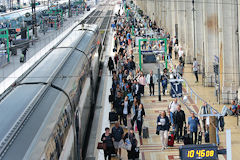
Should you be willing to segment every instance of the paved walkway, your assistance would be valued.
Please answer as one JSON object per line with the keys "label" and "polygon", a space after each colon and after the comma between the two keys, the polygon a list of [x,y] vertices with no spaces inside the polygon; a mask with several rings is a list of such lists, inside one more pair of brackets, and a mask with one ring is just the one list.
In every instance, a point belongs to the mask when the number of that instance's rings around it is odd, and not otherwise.
{"label": "paved walkway", "polygon": [[[149,96],[149,89],[147,85],[145,88],[145,96],[141,98],[144,105],[146,114],[143,126],[149,127],[149,131],[150,137],[147,139],[140,139],[136,136],[138,140],[140,148],[140,159],[145,160],[172,160],[179,159],[179,151],[178,146],[183,145],[182,141],[180,144],[174,144],[174,147],[169,147],[166,151],[161,151],[161,143],[160,136],[156,135],[156,123],[157,117],[161,111],[166,110],[169,104],[173,99],[167,94],[166,96],[162,96],[162,101],[158,102],[158,87],[159,86],[155,85],[155,96]],[[192,71],[192,64],[185,64],[185,72],[183,77],[188,83],[191,88],[203,99],[220,112],[223,106],[224,105],[218,105],[215,94],[215,87],[204,87],[201,81],[202,77],[199,74],[199,83],[195,83],[195,77]],[[240,144],[239,135],[240,129],[237,125],[237,118],[228,116],[225,119],[225,128],[224,132],[219,132],[220,142],[219,149],[226,148],[226,129],[231,129],[232,137],[232,154],[233,160],[239,159],[238,148]],[[102,112],[101,116],[105,117],[101,120],[104,125],[100,124],[102,126],[97,129],[101,128],[101,135],[103,132],[103,128],[109,126],[114,126],[109,124],[108,117],[108,112],[110,111],[111,105],[108,101],[109,90],[111,85],[111,79],[108,75],[107,81],[105,81],[105,85],[107,85],[106,92],[104,92],[105,98],[103,105],[104,109]],[[198,109],[204,104],[199,100],[195,101],[194,97],[192,98],[188,95],[189,105],[198,113]],[[153,70],[155,74],[157,70],[157,64],[143,64],[142,67],[146,74],[151,70]],[[136,65],[138,65],[139,61],[138,48],[134,48],[134,53]],[[186,119],[191,115],[188,109],[184,107],[182,107],[186,115]],[[122,150],[122,159],[127,159],[127,152]],[[103,159],[103,151],[97,151],[99,155],[98,159]],[[227,157],[223,155],[219,155],[219,159],[223,160]],[[107,55],[113,56],[112,49],[111,47],[109,53],[111,54]],[[186,96],[186,86],[182,86],[184,87],[183,91]],[[175,64],[178,62],[174,59],[173,63]],[[168,90],[171,88],[168,84]],[[204,136],[202,141],[204,145]],[[108,65],[105,63],[104,68]],[[136,131],[135,133],[137,136],[138,134]],[[107,71],[105,68],[105,73]],[[127,130],[124,131],[127,132]],[[99,139],[96,140],[99,141]]]}

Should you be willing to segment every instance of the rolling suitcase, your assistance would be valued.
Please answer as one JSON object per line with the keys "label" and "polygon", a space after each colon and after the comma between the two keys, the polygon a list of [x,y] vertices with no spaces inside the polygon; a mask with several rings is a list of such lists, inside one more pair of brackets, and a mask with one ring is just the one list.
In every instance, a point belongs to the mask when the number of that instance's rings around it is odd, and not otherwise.
{"label": "rolling suitcase", "polygon": [[135,150],[135,154],[134,152],[135,156],[134,158],[139,158],[139,155],[140,151],[139,147],[136,147]]}
{"label": "rolling suitcase", "polygon": [[148,127],[143,127],[143,138],[149,138],[149,134]]}
{"label": "rolling suitcase", "polygon": [[183,139],[184,145],[192,144],[192,138],[191,134],[185,134],[184,137],[184,141]]}
{"label": "rolling suitcase", "polygon": [[168,137],[168,146],[173,147],[174,145],[174,132],[170,132],[170,135]]}
{"label": "rolling suitcase", "polygon": [[109,119],[110,123],[117,121],[118,121],[118,116],[116,112],[109,112]]}

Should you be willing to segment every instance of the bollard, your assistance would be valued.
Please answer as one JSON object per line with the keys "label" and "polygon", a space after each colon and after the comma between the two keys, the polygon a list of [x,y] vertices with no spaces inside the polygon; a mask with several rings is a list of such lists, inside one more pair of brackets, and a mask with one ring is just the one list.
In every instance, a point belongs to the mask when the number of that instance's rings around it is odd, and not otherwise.
{"label": "bollard", "polygon": [[210,144],[214,144],[212,143],[216,144],[216,117],[214,116],[210,116],[212,117],[209,117],[210,124],[209,125],[209,136]]}

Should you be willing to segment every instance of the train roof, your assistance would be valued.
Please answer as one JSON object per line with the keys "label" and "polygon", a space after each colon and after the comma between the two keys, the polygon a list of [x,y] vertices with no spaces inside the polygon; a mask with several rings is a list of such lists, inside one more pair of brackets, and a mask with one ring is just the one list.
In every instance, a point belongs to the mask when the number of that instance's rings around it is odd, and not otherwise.
{"label": "train roof", "polygon": [[[0,122],[1,120],[0,137],[1,144],[6,143],[6,139],[10,135],[14,133],[14,128],[23,122],[21,120],[29,110],[32,106],[35,108],[28,118],[24,125],[11,143],[10,147],[7,150],[2,159],[22,159],[25,155],[29,149],[32,150],[31,146],[36,146],[31,144],[33,144],[36,138],[38,139],[40,135],[39,134],[40,127],[45,123],[45,119],[49,116],[50,112],[54,107],[53,103],[55,103],[56,99],[60,93],[52,88],[44,91],[45,86],[40,84],[35,85],[21,85],[14,88],[0,103]],[[54,49],[51,52],[44,60],[40,63],[25,77],[21,83],[38,82],[47,82],[53,79],[53,83],[55,83],[59,86],[63,86],[69,79],[61,79],[60,83],[56,77],[56,81],[54,76],[59,76],[63,74],[70,74],[74,71],[71,71],[73,67],[77,65],[80,59],[86,62],[86,57],[82,54],[88,51],[89,49],[88,45],[93,37],[95,37],[95,32],[97,29],[97,25],[89,26],[90,25],[83,26],[79,25]],[[75,45],[80,50],[84,52],[82,53],[72,49]],[[68,70],[62,68],[65,66]],[[50,124],[44,124],[45,127]],[[46,92],[43,95],[43,91]]]}

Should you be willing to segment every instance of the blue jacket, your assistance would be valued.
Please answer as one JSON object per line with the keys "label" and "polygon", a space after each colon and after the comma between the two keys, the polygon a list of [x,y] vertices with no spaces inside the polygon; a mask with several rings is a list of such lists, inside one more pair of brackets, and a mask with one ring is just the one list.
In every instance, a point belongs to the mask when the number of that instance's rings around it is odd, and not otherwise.
{"label": "blue jacket", "polygon": [[158,125],[158,121],[159,123],[161,118],[162,117],[158,116],[157,121],[157,131],[164,130],[169,130],[170,126],[169,119],[166,115],[165,117],[165,125]]}

